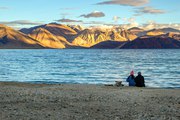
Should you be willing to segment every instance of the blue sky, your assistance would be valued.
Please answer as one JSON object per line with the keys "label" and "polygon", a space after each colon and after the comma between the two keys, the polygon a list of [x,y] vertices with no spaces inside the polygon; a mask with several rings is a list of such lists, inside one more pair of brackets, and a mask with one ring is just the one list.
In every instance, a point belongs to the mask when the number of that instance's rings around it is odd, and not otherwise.
{"label": "blue sky", "polygon": [[131,24],[137,26],[145,24],[149,24],[153,25],[155,24],[172,25],[179,26],[180,20],[180,0],[0,0],[0,24],[6,24],[10,26],[17,27],[32,26],[40,24],[44,24],[52,22],[57,22],[65,24],[72,24],[93,25],[100,25],[104,24],[108,25],[113,24]]}

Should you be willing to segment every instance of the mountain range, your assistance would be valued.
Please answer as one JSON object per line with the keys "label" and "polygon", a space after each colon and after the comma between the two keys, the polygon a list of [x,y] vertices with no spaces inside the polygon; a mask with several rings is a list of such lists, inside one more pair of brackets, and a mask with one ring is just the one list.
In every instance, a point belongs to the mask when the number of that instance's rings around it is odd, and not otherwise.
{"label": "mountain range", "polygon": [[21,32],[15,30],[9,27],[2,25],[0,25],[0,48],[3,49],[16,49],[21,48],[21,49],[25,48],[23,49],[28,48],[44,48],[44,47],[40,42],[35,39],[34,39],[27,35]]}
{"label": "mountain range", "polygon": [[54,23],[51,23],[43,25],[37,26],[30,28],[24,28],[20,30],[16,30],[10,27],[0,24],[0,49],[45,49],[43,48],[50,49],[80,48],[101,49],[130,49],[169,49],[173,48],[177,49],[180,48],[180,31],[172,28],[154,29],[147,31],[141,28],[135,27],[131,28],[127,30],[119,26],[112,26],[114,27],[104,29],[100,27],[90,27],[85,29],[81,26],[77,25],[66,25]]}

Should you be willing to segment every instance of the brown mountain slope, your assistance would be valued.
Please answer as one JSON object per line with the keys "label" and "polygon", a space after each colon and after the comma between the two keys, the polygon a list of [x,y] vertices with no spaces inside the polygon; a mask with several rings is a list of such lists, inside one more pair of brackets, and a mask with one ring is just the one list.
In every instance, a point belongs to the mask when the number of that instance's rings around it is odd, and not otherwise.
{"label": "brown mountain slope", "polygon": [[146,33],[146,35],[151,36],[156,36],[166,34],[166,33],[159,29],[153,29],[149,31]]}
{"label": "brown mountain slope", "polygon": [[124,30],[119,33],[123,38],[125,38],[126,41],[130,41],[129,40],[131,41],[137,38],[137,36],[131,32],[126,30]]}
{"label": "brown mountain slope", "polygon": [[136,27],[134,27],[127,30],[134,34],[140,37],[141,36],[142,36],[146,35],[146,31],[143,29]]}
{"label": "brown mountain slope", "polygon": [[62,40],[64,39],[64,41],[71,41],[73,36],[77,34],[77,32],[70,27],[69,26],[55,23],[51,23],[49,24],[43,25],[34,27],[27,29],[21,29],[20,31],[24,33],[28,34],[32,33],[32,31],[38,28],[43,28],[47,30],[51,33],[57,37]]}
{"label": "brown mountain slope", "polygon": [[53,34],[59,37],[60,37],[64,36],[62,37],[66,38],[67,41],[71,40],[71,37],[77,34],[77,32],[71,28],[66,25],[52,23],[51,24],[47,24],[44,28]]}
{"label": "brown mountain slope", "polygon": [[143,29],[136,27],[134,27],[127,30],[137,35],[139,33],[145,31]]}
{"label": "brown mountain slope", "polygon": [[1,25],[0,23],[0,48],[3,49],[7,48],[12,49],[19,48],[17,49],[33,48],[43,48],[43,47],[39,42],[32,38],[22,33],[11,28],[4,25]]}
{"label": "brown mountain slope", "polygon": [[28,35],[31,37],[39,41],[43,46],[51,48],[65,48],[65,45],[63,43],[65,40],[64,39],[62,40],[59,38],[55,36],[45,29],[43,28],[38,28],[34,30]]}
{"label": "brown mountain slope", "polygon": [[128,31],[125,30],[119,31],[114,30],[116,29],[112,30],[105,30],[105,31],[98,29],[86,29],[82,31],[78,34],[76,36],[72,43],[78,46],[81,46],[90,47],[98,43],[109,40],[118,41],[127,41],[135,39],[137,36]]}
{"label": "brown mountain slope", "polygon": [[85,29],[80,25],[68,25],[68,27],[69,27],[76,31],[77,33]]}
{"label": "brown mountain slope", "polygon": [[108,33],[98,30],[94,30],[86,29],[82,31],[75,37],[75,39],[71,42],[75,45],[80,46],[89,47],[97,43],[107,40],[111,39],[110,38],[107,34]]}
{"label": "brown mountain slope", "polygon": [[180,40],[180,32],[169,32],[167,35],[167,36],[177,40]]}

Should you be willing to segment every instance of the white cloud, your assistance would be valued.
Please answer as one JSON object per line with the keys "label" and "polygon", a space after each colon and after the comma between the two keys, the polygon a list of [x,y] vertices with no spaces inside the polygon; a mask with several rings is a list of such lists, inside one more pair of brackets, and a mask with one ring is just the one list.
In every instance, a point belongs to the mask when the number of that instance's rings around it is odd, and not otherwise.
{"label": "white cloud", "polygon": [[131,6],[141,6],[146,4],[149,3],[149,0],[107,0],[109,1],[100,2],[95,5],[118,5]]}
{"label": "white cloud", "polygon": [[88,18],[93,17],[97,18],[102,17],[106,16],[105,15],[103,12],[97,11],[93,11],[95,12],[92,12],[88,14],[84,14],[79,16],[81,17]]}
{"label": "white cloud", "polygon": [[150,6],[146,7],[136,8],[135,12],[136,14],[134,15],[138,15],[137,16],[139,15],[146,14],[163,14],[167,12],[165,11],[160,9],[156,9],[152,7],[148,7]]}
{"label": "white cloud", "polygon": [[89,22],[84,22],[84,24],[88,24],[97,25],[102,25],[107,23],[100,21],[87,21]]}
{"label": "white cloud", "polygon": [[136,19],[133,17],[129,18],[127,21],[130,23],[135,22]]}
{"label": "white cloud", "polygon": [[114,22],[118,22],[120,18],[121,17],[115,16],[113,18]]}
{"label": "white cloud", "polygon": [[125,24],[121,25],[126,29],[128,29],[134,27],[139,27],[140,26],[138,22],[137,23],[136,18],[132,17],[130,18],[123,18],[123,20]]}
{"label": "white cloud", "polygon": [[125,23],[131,23],[136,21],[136,18],[133,17],[129,18],[124,18],[126,17],[122,18],[122,21]]}
{"label": "white cloud", "polygon": [[148,22],[142,25],[142,27],[146,30],[155,29],[168,28],[172,28],[180,30],[180,23],[173,23],[161,24],[156,22],[152,20],[148,20],[150,21],[146,21]]}
{"label": "white cloud", "polygon": [[84,22],[82,20],[78,20],[68,19],[58,19],[60,20],[56,20],[54,21],[60,22],[69,23],[82,22]]}

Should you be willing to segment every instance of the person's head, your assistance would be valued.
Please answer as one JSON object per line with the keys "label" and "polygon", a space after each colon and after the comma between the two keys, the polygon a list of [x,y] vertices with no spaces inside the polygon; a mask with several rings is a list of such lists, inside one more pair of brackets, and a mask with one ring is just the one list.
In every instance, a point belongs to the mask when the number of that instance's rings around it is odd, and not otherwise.
{"label": "person's head", "polygon": [[138,75],[141,75],[141,72],[138,72]]}
{"label": "person's head", "polygon": [[134,75],[134,71],[132,70],[130,73],[130,75]]}

